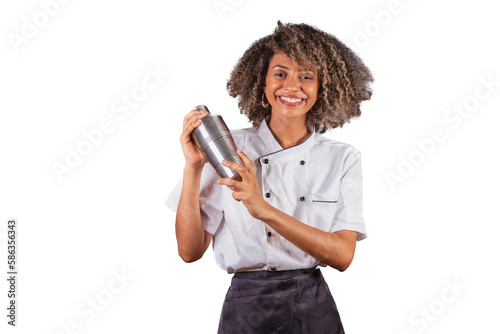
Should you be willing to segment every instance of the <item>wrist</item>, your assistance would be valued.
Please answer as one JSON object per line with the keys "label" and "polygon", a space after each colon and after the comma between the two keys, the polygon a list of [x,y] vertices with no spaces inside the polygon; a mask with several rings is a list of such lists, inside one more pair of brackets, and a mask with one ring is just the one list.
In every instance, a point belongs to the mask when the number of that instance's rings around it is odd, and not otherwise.
{"label": "wrist", "polygon": [[255,218],[267,224],[267,223],[271,223],[274,219],[275,215],[277,209],[268,203],[264,201],[264,203],[259,211],[257,215],[258,216],[253,218]]}
{"label": "wrist", "polygon": [[200,180],[204,165],[190,165],[186,164],[183,170],[183,178],[186,180],[190,179],[191,180]]}
{"label": "wrist", "polygon": [[188,173],[189,174],[198,173],[202,174],[201,173],[204,167],[204,163],[200,164],[187,164],[185,165],[183,170],[184,174]]}

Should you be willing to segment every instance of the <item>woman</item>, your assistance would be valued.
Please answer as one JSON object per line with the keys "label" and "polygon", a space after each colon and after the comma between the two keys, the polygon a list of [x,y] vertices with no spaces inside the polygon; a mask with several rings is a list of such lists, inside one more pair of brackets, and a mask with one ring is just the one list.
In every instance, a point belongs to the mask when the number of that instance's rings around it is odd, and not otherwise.
{"label": "woman", "polygon": [[189,137],[206,113],[195,109],[186,115],[180,140],[186,161],[182,181],[166,202],[170,207],[177,210],[176,229],[179,254],[186,263],[202,258],[212,239],[217,264],[229,273],[235,273],[223,305],[218,333],[345,333],[334,300],[317,266],[330,266],[340,271],[346,270],[353,259],[356,242],[367,237],[362,214],[361,165],[359,152],[350,145],[331,140],[321,135],[326,130],[337,127],[360,115],[360,103],[371,98],[370,84],[373,80],[371,73],[353,52],[333,36],[306,24],[283,24],[279,21],[274,33],[254,42],[233,69],[227,87],[230,95],[239,98],[239,108],[253,124],[252,128],[232,131],[233,138],[246,167],[232,162],[225,162],[226,166],[239,172],[243,180],[220,179]]}

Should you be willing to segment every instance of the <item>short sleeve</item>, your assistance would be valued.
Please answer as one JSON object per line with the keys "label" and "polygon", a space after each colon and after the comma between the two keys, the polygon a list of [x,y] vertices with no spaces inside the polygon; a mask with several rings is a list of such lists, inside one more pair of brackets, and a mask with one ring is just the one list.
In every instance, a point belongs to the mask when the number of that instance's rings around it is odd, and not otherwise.
{"label": "short sleeve", "polygon": [[[206,231],[213,235],[217,230],[223,218],[223,212],[221,196],[222,196],[222,188],[217,181],[220,178],[213,168],[207,163],[203,170],[200,183],[200,205],[202,218],[204,225]],[[179,203],[182,187],[182,177],[181,179],[168,197],[165,203],[172,211],[176,211]]]}
{"label": "short sleeve", "polygon": [[362,212],[362,202],[363,198],[362,189],[362,181],[361,158],[359,151],[356,151],[346,158],[347,160],[345,166],[345,170],[341,178],[340,187],[340,191],[337,203],[337,209],[334,218],[334,222],[332,226],[331,232],[343,230],[349,230],[358,232],[357,240],[359,241],[366,238],[367,234]]}

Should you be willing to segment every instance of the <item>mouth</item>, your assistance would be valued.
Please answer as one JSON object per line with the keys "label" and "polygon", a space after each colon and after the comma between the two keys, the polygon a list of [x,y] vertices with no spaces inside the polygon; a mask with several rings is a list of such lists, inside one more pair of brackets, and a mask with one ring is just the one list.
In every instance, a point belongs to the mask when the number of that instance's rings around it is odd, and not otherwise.
{"label": "mouth", "polygon": [[278,100],[285,105],[290,106],[297,106],[305,102],[307,100],[298,97],[284,96],[277,96]]}

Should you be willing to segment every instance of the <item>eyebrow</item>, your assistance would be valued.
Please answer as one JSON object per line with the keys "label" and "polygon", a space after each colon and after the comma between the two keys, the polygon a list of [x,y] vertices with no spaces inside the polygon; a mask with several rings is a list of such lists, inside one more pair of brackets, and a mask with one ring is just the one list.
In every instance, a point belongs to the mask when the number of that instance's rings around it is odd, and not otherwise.
{"label": "eyebrow", "polygon": [[[301,71],[302,72],[308,72],[315,73],[311,70],[306,68],[302,68]],[[289,69],[289,68],[283,65],[276,65],[273,69],[278,67],[280,68]]]}

